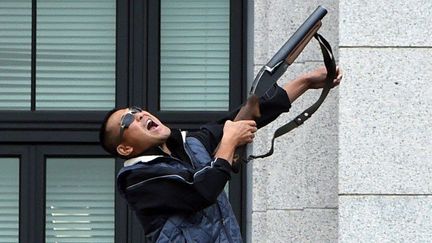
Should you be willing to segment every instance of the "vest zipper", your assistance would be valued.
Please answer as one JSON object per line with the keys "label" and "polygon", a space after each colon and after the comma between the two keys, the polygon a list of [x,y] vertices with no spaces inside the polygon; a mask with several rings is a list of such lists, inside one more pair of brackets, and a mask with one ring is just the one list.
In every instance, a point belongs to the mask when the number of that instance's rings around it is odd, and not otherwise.
{"label": "vest zipper", "polygon": [[228,233],[226,225],[226,219],[223,214],[222,212],[222,208],[221,210],[219,202],[217,199],[217,205],[219,213],[220,213],[222,226],[225,233],[229,241],[229,242],[233,242],[231,235]]}
{"label": "vest zipper", "polygon": [[[185,147],[189,145],[186,144],[186,134],[184,135],[184,139],[183,141],[183,137],[182,135],[183,147],[187,155],[188,156],[193,169],[196,169],[194,162],[194,161],[187,148]],[[180,132],[183,133],[183,131]],[[187,132],[185,131],[184,131],[185,133]]]}

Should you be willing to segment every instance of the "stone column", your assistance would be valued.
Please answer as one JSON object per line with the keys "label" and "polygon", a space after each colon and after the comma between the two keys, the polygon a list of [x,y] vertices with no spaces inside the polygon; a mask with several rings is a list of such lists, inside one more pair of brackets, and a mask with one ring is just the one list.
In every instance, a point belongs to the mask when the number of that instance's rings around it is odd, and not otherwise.
{"label": "stone column", "polygon": [[[338,135],[338,89],[331,91],[327,99],[318,111],[304,124],[290,133],[276,140],[274,153],[270,158],[255,160],[249,165],[252,169],[252,212],[250,242],[337,242],[337,208],[338,200],[337,177]],[[325,0],[321,1],[275,0],[255,0],[254,5],[254,58],[255,74],[277,51],[309,15],[321,4],[330,11],[323,21],[323,26],[319,32],[325,36],[331,43],[337,56],[338,38],[338,1]],[[271,124],[259,131],[254,143],[252,153],[257,154],[266,152],[270,147],[270,140],[275,129],[289,121],[316,101],[321,91],[310,91],[294,103],[290,112]],[[318,42],[313,40],[281,79],[279,83],[281,85],[293,79],[297,75],[311,70],[323,64]]]}
{"label": "stone column", "polygon": [[345,80],[339,91],[339,242],[432,242],[432,76],[432,0],[393,0],[370,1],[339,0],[339,22],[340,40],[339,44],[340,62],[345,70]]}

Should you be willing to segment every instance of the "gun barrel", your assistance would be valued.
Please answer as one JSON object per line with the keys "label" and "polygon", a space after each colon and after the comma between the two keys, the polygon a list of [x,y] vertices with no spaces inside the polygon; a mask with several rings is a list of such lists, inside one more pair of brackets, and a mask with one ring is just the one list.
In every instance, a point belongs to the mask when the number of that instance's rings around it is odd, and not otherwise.
{"label": "gun barrel", "polygon": [[302,41],[308,41],[311,39],[306,37],[311,36],[311,31],[316,32],[320,25],[322,18],[327,14],[327,10],[322,6],[318,6],[317,8],[306,20],[288,40],[272,58],[267,64],[268,67],[273,68],[283,60],[286,59],[289,55],[295,51],[298,53],[295,57],[296,58],[299,53],[298,48],[301,44],[303,48],[304,48],[305,44],[302,45]]}

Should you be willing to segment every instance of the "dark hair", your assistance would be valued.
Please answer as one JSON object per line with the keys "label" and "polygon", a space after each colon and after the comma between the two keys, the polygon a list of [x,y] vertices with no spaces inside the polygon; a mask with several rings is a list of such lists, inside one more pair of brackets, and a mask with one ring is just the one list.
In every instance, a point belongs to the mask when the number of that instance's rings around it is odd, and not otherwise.
{"label": "dark hair", "polygon": [[121,108],[115,108],[111,110],[105,115],[105,116],[102,122],[102,124],[99,131],[99,140],[101,145],[105,151],[114,156],[126,159],[126,157],[122,155],[120,155],[117,151],[118,142],[117,141],[118,139],[112,131],[107,130],[107,123],[112,114],[119,110],[123,109]]}

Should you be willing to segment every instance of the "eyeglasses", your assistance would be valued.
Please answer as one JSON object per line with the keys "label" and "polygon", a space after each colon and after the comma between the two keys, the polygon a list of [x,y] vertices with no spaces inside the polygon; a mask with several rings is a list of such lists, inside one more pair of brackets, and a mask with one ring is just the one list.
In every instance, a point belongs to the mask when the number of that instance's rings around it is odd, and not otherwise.
{"label": "eyeglasses", "polygon": [[137,107],[133,106],[135,107],[130,107],[127,113],[122,116],[120,123],[120,132],[119,141],[121,141],[123,137],[124,130],[130,126],[133,122],[135,119],[135,114],[143,111],[141,108]]}

